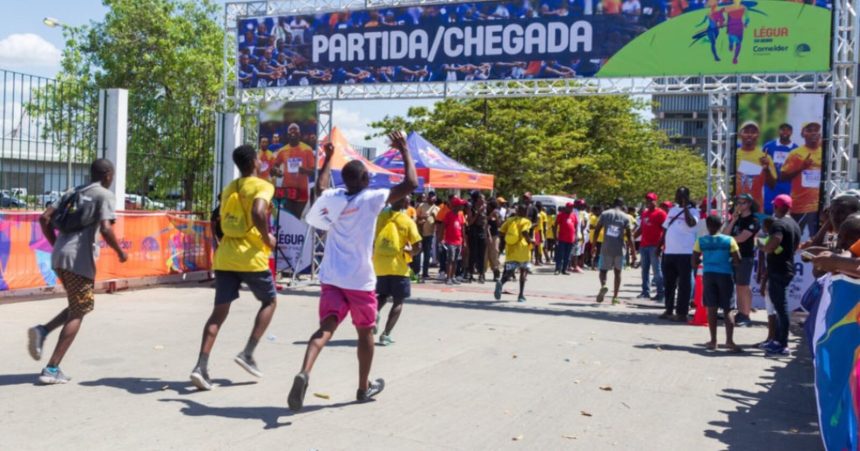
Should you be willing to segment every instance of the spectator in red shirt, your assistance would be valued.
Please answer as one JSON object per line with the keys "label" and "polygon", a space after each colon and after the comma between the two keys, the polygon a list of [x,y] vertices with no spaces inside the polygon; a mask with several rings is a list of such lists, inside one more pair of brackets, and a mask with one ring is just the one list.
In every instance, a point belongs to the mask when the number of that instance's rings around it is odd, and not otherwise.
{"label": "spectator in red shirt", "polygon": [[654,301],[663,302],[664,298],[664,289],[661,265],[661,253],[660,244],[662,240],[664,231],[663,225],[667,217],[667,212],[663,209],[657,207],[658,196],[654,193],[648,193],[645,197],[646,208],[641,215],[641,225],[636,234],[641,235],[640,249],[642,284],[642,290],[638,298],[650,299],[650,275],[652,267],[657,292]]}
{"label": "spectator in red shirt", "polygon": [[555,236],[558,242],[555,254],[555,263],[556,265],[555,274],[568,274],[567,269],[570,264],[570,258],[572,253],[573,247],[577,241],[577,235],[578,219],[577,215],[574,211],[574,203],[568,202],[556,218],[556,223],[551,225],[555,230]]}
{"label": "spectator in red shirt", "polygon": [[449,201],[451,210],[448,212],[443,221],[444,227],[444,233],[443,244],[446,254],[447,267],[446,276],[446,284],[450,285],[461,283],[455,278],[457,263],[461,257],[464,243],[463,236],[463,232],[465,225],[465,218],[462,211],[468,202],[454,195]]}

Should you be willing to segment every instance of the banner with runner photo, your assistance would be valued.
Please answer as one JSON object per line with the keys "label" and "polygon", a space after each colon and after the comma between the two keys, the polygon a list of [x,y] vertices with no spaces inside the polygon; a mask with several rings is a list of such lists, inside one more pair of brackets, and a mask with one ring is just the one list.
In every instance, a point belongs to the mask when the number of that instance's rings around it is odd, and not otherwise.
{"label": "banner with runner photo", "polygon": [[259,176],[275,184],[275,210],[272,215],[276,222],[275,227],[278,243],[278,248],[275,256],[278,270],[299,273],[310,267],[312,251],[309,227],[301,221],[302,214],[307,207],[315,180],[316,166],[316,150],[318,138],[317,125],[317,102],[300,102],[273,101],[260,104],[258,143],[258,157],[261,164]]}
{"label": "banner with runner photo", "polygon": [[237,87],[245,89],[322,85],[534,79],[559,79],[583,77],[634,77],[830,71],[831,62],[832,0],[793,1],[781,0],[531,0],[405,6],[293,15],[238,18],[236,57]]}
{"label": "banner with runner photo", "polygon": [[[749,194],[756,204],[759,218],[762,222],[773,213],[773,201],[778,195],[787,194],[793,199],[790,213],[801,228],[801,241],[805,241],[817,233],[820,225],[820,219],[823,165],[826,159],[823,133],[826,94],[750,93],[738,95],[737,104],[737,144],[734,159],[734,195]],[[797,306],[805,288],[812,283],[811,265],[801,262],[799,252],[796,259],[797,272],[790,288],[789,306],[793,308]],[[757,295],[755,302],[758,306],[764,306],[763,299]]]}

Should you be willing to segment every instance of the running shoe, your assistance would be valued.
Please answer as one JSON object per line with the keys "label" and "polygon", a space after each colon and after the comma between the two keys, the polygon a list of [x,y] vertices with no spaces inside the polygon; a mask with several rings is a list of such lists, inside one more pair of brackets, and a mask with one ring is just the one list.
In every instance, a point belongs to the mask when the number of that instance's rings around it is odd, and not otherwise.
{"label": "running shoe", "polygon": [[209,377],[208,372],[199,368],[195,368],[190,375],[190,379],[193,385],[200,390],[204,391],[208,391],[214,389],[214,385]]}
{"label": "running shoe", "polygon": [[782,345],[781,343],[776,341],[772,341],[769,345],[764,348],[766,354],[770,355],[783,356],[787,356],[791,354],[787,347]]}
{"label": "running shoe", "polygon": [[295,376],[293,385],[288,396],[288,406],[293,411],[297,411],[301,410],[303,406],[303,402],[308,385],[309,379],[308,375],[302,372],[300,372]]}
{"label": "running shoe", "polygon": [[379,378],[374,381],[369,382],[367,390],[363,390],[359,389],[357,392],[357,396],[356,398],[358,402],[364,402],[368,401],[383,391],[385,386],[385,381],[381,378]]}
{"label": "running shoe", "polygon": [[381,346],[388,346],[395,343],[393,339],[390,336],[382,334],[384,335],[380,335],[379,344]]}
{"label": "running shoe", "polygon": [[499,281],[497,281],[495,285],[494,296],[495,300],[499,300],[501,299],[502,291],[502,283],[500,279]]}
{"label": "running shoe", "polygon": [[526,298],[522,295],[521,294],[518,298],[517,302],[521,303],[525,303],[526,302]]}
{"label": "running shoe", "polygon": [[28,350],[31,356],[35,360],[40,360],[42,355],[43,345],[48,332],[43,326],[39,325],[33,327],[28,330]]}
{"label": "running shoe", "polygon": [[757,348],[762,349],[767,349],[773,342],[773,340],[766,340],[756,345]]}
{"label": "running shoe", "polygon": [[752,323],[750,319],[747,315],[740,313],[738,313],[735,318],[735,325],[739,327],[751,327]]}
{"label": "running shoe", "polygon": [[249,373],[254,376],[259,378],[263,377],[263,373],[258,368],[255,361],[252,356],[247,356],[244,352],[240,352],[234,359],[235,362]]}
{"label": "running shoe", "polygon": [[45,367],[42,371],[39,377],[39,382],[46,385],[63,384],[68,383],[71,379],[64,374],[58,367]]}
{"label": "running shoe", "polygon": [[600,290],[596,300],[597,303],[601,303],[604,301],[605,297],[608,292],[608,287],[602,287]]}
{"label": "running shoe", "polygon": [[619,305],[620,303],[620,302],[619,298],[615,297],[613,297],[612,301],[612,305]]}

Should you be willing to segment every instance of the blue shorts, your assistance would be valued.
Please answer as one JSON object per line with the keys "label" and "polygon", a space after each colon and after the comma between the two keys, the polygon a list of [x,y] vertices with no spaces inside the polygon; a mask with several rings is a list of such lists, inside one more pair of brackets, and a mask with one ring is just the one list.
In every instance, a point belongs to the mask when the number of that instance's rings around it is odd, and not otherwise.
{"label": "blue shorts", "polygon": [[240,285],[244,282],[257,299],[265,304],[272,302],[276,299],[277,293],[271,271],[251,272],[223,271],[215,270],[215,305],[228,304],[239,298]]}

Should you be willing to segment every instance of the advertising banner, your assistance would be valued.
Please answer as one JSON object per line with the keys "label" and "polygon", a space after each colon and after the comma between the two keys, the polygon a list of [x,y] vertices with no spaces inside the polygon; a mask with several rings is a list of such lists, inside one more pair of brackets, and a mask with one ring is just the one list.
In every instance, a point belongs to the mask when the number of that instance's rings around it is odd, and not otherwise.
{"label": "advertising banner", "polygon": [[860,281],[842,276],[837,276],[826,280],[815,320],[814,335],[814,348],[815,383],[821,436],[827,451],[855,450],[860,449],[860,439],[858,439],[858,427],[860,408],[860,380],[858,380],[858,368],[860,368],[860,324],[857,319],[860,315]]}
{"label": "advertising banner", "polygon": [[237,78],[240,89],[333,84],[427,82],[521,79],[550,79],[584,77],[619,77],[829,71],[831,55],[831,2],[822,0],[809,4],[783,0],[682,0],[669,2],[652,0],[527,0],[502,2],[457,3],[322,13],[313,15],[240,18],[237,25]]}
{"label": "advertising banner", "polygon": [[[826,98],[824,94],[751,93],[738,95],[737,134],[737,146],[734,161],[735,194],[748,194],[754,199],[761,223],[773,213],[772,202],[777,195],[786,194],[792,197],[791,215],[801,227],[801,240],[805,241],[818,232],[820,217],[820,199],[823,163],[825,159],[823,141],[824,109]],[[811,264],[801,262],[799,252],[795,258],[797,271],[790,288],[790,307],[796,307],[804,291],[813,281]],[[755,304],[764,305],[761,296]]]}
{"label": "advertising banner", "polygon": [[259,138],[258,157],[261,163],[260,176],[272,182],[276,188],[275,200],[276,212],[273,216],[277,222],[274,229],[278,240],[278,248],[275,254],[276,266],[279,271],[302,272],[310,266],[312,247],[310,242],[309,227],[300,220],[309,202],[311,189],[315,183],[317,135],[317,102],[297,102],[275,101],[261,104],[259,116]]}
{"label": "advertising banner", "polygon": [[[129,255],[129,260],[121,265],[116,255],[98,235],[97,243],[99,254],[96,260],[97,281],[168,275],[188,272],[212,270],[212,234],[208,221],[198,221],[165,213],[129,213],[119,212],[114,229],[121,245]],[[51,267],[51,255],[52,247],[42,233],[39,223],[39,213],[23,213],[1,212],[0,217],[0,291],[56,286],[58,280]]]}

